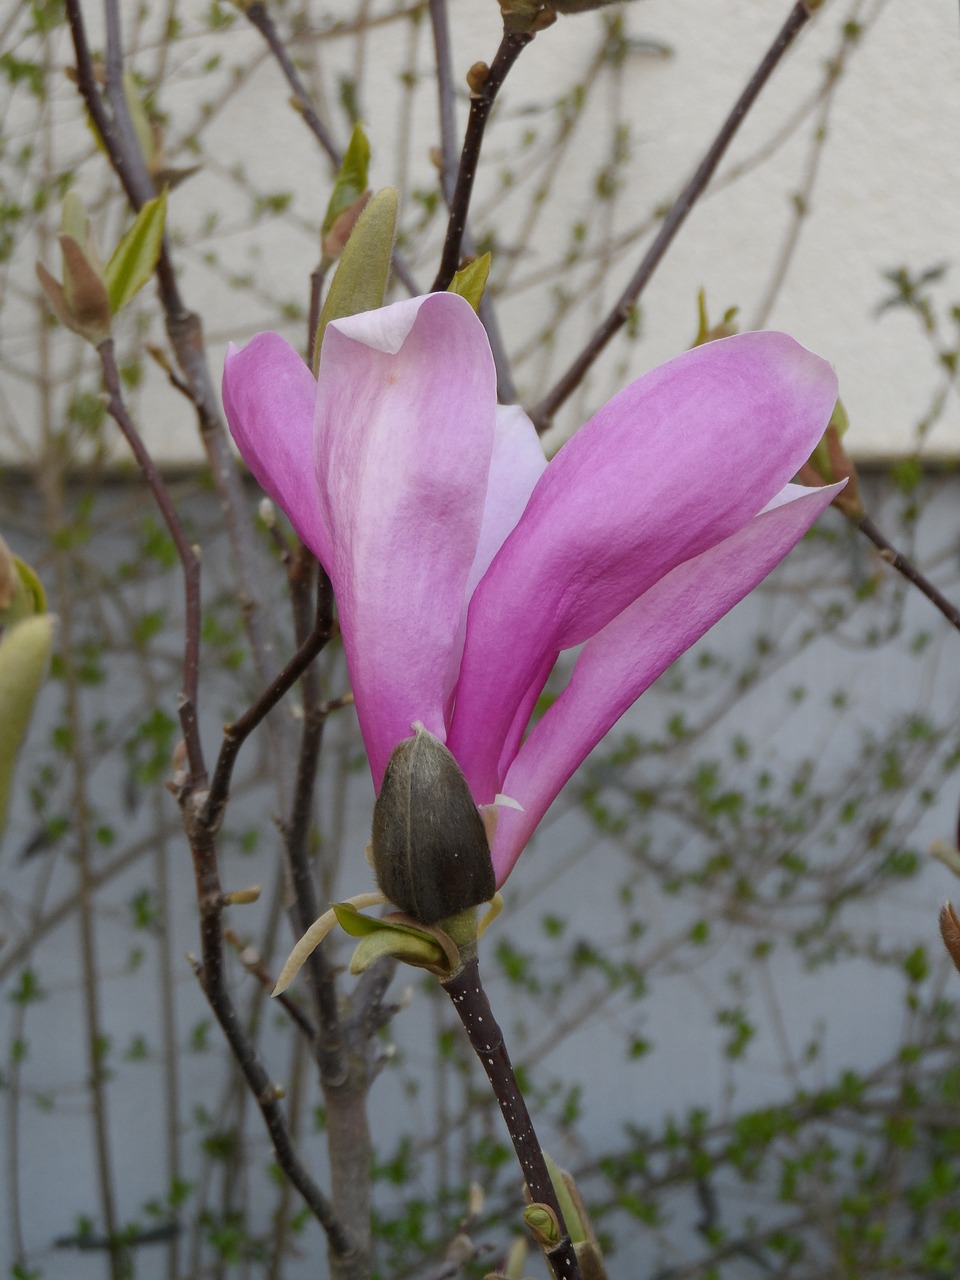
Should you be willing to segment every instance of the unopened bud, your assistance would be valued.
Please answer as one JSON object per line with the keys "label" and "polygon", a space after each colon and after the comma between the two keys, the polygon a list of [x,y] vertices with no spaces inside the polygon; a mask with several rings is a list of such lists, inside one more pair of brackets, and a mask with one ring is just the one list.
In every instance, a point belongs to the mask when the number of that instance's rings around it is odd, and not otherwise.
{"label": "unopened bud", "polygon": [[1,536],[0,538],[0,613],[6,611],[13,602],[20,584],[19,577],[13,557]]}
{"label": "unopened bud", "polygon": [[950,902],[945,902],[941,910],[939,920],[941,936],[956,968],[960,971],[960,921],[955,910]]}
{"label": "unopened bud", "polygon": [[472,94],[479,93],[486,81],[489,74],[489,67],[485,62],[479,61],[472,64],[468,71],[466,78],[467,84]]}
{"label": "unopened bud", "polygon": [[243,905],[258,902],[261,892],[261,885],[253,885],[243,889],[229,892],[224,895],[224,905]]}
{"label": "unopened bud", "polygon": [[845,487],[834,497],[833,504],[848,518],[855,521],[861,520],[865,513],[859,489],[858,478],[855,466],[842,444],[842,439],[848,427],[848,420],[842,402],[838,400],[823,436],[808,460],[797,475],[804,482],[816,485],[831,484],[841,480],[846,481]]}
{"label": "unopened bud", "polygon": [[431,925],[491,899],[496,889],[495,875],[484,823],[457,762],[447,748],[421,725],[416,723],[414,736],[399,743],[390,757],[374,810],[371,857],[378,884],[388,899],[414,920]]}
{"label": "unopened bud", "polygon": [[523,1217],[525,1222],[538,1244],[542,1247],[548,1249],[558,1244],[561,1238],[561,1232],[556,1214],[550,1206],[542,1203],[532,1203],[523,1210]]}
{"label": "unopened bud", "polygon": [[359,217],[371,198],[371,193],[368,189],[351,204],[339,213],[328,230],[321,235],[321,251],[324,257],[330,259],[337,259],[342,252]]}

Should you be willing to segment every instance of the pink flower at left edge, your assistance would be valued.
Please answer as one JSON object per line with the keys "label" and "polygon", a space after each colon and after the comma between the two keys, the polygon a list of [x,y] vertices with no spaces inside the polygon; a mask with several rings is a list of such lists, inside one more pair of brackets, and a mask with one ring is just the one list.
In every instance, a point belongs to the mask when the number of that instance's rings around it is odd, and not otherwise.
{"label": "pink flower at left edge", "polygon": [[[782,333],[741,334],[690,350],[638,379],[609,401],[547,464],[533,426],[519,408],[497,406],[493,361],[483,327],[465,300],[442,292],[333,322],[325,333],[317,381],[295,350],[276,334],[264,333],[228,355],[223,380],[224,405],[234,439],[251,470],[325,568],[332,580],[359,722],[377,790],[392,751],[419,720],[453,752],[479,806],[505,794],[521,808],[501,807],[492,854],[499,888],[538,823],[576,767],[657,676],[763,579],[807,531],[841,486],[807,489],[789,483],[819,441],[835,405],[838,386],[829,365]],[[555,701],[527,734],[534,705],[562,650],[582,645],[570,679]]]}

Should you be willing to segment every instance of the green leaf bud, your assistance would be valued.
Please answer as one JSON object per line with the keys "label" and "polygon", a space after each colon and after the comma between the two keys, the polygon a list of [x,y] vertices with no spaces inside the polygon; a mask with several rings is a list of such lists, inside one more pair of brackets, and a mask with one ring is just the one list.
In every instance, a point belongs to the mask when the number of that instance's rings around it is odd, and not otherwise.
{"label": "green leaf bud", "polygon": [[117,245],[104,270],[112,314],[119,312],[149,280],[153,273],[161,252],[165,225],[166,207],[166,192],[143,204],[132,225]]}
{"label": "green leaf bud", "polygon": [[393,188],[383,188],[368,202],[359,216],[340,258],[339,265],[320,313],[316,337],[314,374],[317,370],[324,331],[330,321],[381,307],[385,296],[396,230],[398,211],[398,194]]}
{"label": "green leaf bud", "polygon": [[465,298],[477,313],[486,285],[492,259],[489,251],[472,260],[465,266],[456,272],[447,290]]}
{"label": "green leaf bud", "polygon": [[49,615],[29,618],[6,630],[0,640],[0,786],[0,832],[5,823],[16,760],[28,727],[35,700],[46,674],[53,641],[54,619]]}

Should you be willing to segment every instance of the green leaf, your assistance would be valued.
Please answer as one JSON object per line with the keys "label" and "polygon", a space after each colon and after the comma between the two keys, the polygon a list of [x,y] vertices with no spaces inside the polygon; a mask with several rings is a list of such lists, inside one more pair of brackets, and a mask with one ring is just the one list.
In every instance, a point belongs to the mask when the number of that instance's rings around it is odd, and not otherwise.
{"label": "green leaf", "polygon": [[28,619],[7,630],[0,641],[0,791],[0,833],[5,825],[14,770],[20,747],[26,733],[35,700],[46,674],[52,645],[54,619],[50,614]]}
{"label": "green leaf", "polygon": [[326,235],[331,229],[337,218],[367,191],[370,154],[370,147],[362,126],[356,123],[335,181],[333,190],[322,226],[322,234]]}
{"label": "green leaf", "polygon": [[416,967],[424,968],[449,974],[450,968],[444,950],[438,941],[404,934],[397,931],[392,933],[380,932],[363,937],[357,945],[349,966],[351,974],[358,975],[368,970],[380,959],[387,956]]}
{"label": "green leaf", "polygon": [[351,903],[333,904],[332,909],[341,927],[349,935],[361,939],[350,962],[350,972],[355,975],[364,972],[383,956],[389,956],[414,966],[449,975],[459,962],[459,953],[452,939],[439,929],[420,928],[396,919],[385,919],[363,915]]}
{"label": "green leaf", "polygon": [[45,612],[46,600],[43,587],[34,571],[19,557],[11,553],[0,537],[0,632],[26,619]]}
{"label": "green leaf", "polygon": [[151,277],[161,252],[166,210],[166,191],[159,196],[145,203],[140,210],[133,224],[118,244],[105,268],[105,273],[111,310],[114,316],[128,303]]}
{"label": "green leaf", "polygon": [[350,903],[332,904],[333,910],[342,929],[350,936],[359,938],[382,932],[394,933],[429,941],[435,944],[436,940],[431,933],[402,923],[364,915]]}
{"label": "green leaf", "polygon": [[492,259],[491,253],[488,251],[456,272],[447,290],[463,297],[470,303],[476,313],[478,309],[486,286]]}
{"label": "green leaf", "polygon": [[380,307],[384,300],[393,247],[398,211],[398,199],[395,189],[385,187],[372,198],[361,215],[344,249],[335,275],[319,318],[315,348],[315,374],[325,329],[330,321]]}

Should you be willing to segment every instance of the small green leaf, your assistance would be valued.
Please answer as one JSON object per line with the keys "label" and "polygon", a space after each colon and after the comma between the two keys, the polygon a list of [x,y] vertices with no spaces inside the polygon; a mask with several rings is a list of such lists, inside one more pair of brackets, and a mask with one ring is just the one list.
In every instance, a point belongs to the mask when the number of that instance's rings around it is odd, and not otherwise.
{"label": "small green leaf", "polygon": [[456,272],[447,290],[461,296],[469,302],[475,311],[479,311],[479,306],[486,286],[492,259],[489,251]]}
{"label": "small green leaf", "polygon": [[356,123],[336,178],[321,230],[324,236],[330,231],[340,214],[354,204],[368,190],[368,175],[370,155],[370,147],[362,126]]}
{"label": "small green leaf", "polygon": [[417,967],[422,967],[449,975],[460,960],[456,945],[448,935],[440,929],[420,928],[401,919],[380,918],[363,915],[350,903],[333,904],[332,909],[341,927],[349,935],[361,939],[350,964],[350,973],[361,974],[380,958],[388,955]]}
{"label": "small green leaf", "polygon": [[384,299],[392,254],[398,211],[398,199],[395,189],[385,187],[372,198],[361,215],[345,247],[319,319],[315,347],[317,368],[325,328],[330,321],[381,307]]}
{"label": "small green leaf", "polygon": [[14,770],[21,743],[25,736],[36,697],[45,677],[52,647],[54,619],[50,614],[28,619],[5,631],[0,642],[0,788],[0,832],[5,824]]}
{"label": "small green leaf", "polygon": [[435,942],[433,935],[429,932],[395,921],[364,915],[350,903],[332,904],[333,910],[342,929],[350,936],[360,938],[377,933],[386,932],[398,934]]}
{"label": "small green leaf", "polygon": [[398,932],[380,932],[363,937],[357,946],[349,966],[351,974],[358,975],[368,970],[380,959],[387,956],[415,966],[449,973],[444,950],[436,940],[419,938]]}
{"label": "small green leaf", "polygon": [[142,206],[133,224],[118,244],[105,268],[105,273],[111,309],[111,314],[115,315],[128,303],[151,277],[161,252],[166,210],[166,191]]}

